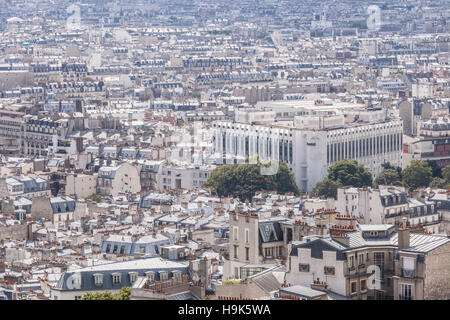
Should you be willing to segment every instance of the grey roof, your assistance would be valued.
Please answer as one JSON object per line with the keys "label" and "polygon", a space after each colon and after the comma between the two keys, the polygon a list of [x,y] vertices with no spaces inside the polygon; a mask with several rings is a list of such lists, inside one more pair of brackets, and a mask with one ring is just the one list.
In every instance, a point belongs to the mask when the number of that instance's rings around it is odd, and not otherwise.
{"label": "grey roof", "polygon": [[294,295],[301,296],[307,298],[313,298],[321,296],[327,293],[322,291],[321,291],[310,288],[305,286],[299,285],[289,287],[280,289],[280,293],[284,293]]}
{"label": "grey roof", "polygon": [[[52,289],[63,291],[76,291],[117,290],[125,286],[131,287],[129,272],[136,272],[138,276],[145,277],[145,272],[150,271],[155,272],[155,280],[159,280],[159,271],[165,271],[169,272],[169,277],[171,277],[173,271],[179,270],[183,274],[187,274],[187,265],[180,263],[159,258],[160,257],[151,257],[153,258],[138,259],[122,262],[116,262],[87,267],[77,270],[64,273],[59,280],[57,285]],[[81,277],[81,285],[79,289],[72,289],[68,287],[68,283],[71,281],[71,277],[78,275]],[[94,282],[94,274],[99,274],[103,274],[103,285],[97,287]],[[112,273],[121,273],[121,283],[116,285],[113,284],[112,279]]]}
{"label": "grey roof", "polygon": [[346,260],[345,254],[343,254],[343,250],[347,249],[347,247],[334,240],[329,237],[325,237],[315,236],[316,237],[308,238],[306,242],[298,244],[293,244],[290,256],[298,256],[297,248],[307,248],[311,249],[311,257],[319,259],[323,259],[323,251],[336,251],[336,259],[341,261]]}
{"label": "grey roof", "polygon": [[283,241],[283,233],[279,221],[275,221],[261,222],[260,220],[259,225],[259,236],[260,242],[265,243],[270,242]]}
{"label": "grey roof", "polygon": [[200,300],[191,293],[189,292],[184,292],[182,293],[181,293],[169,296],[168,299],[169,300]]}
{"label": "grey roof", "polygon": [[281,286],[281,284],[274,275],[272,271],[280,271],[278,270],[282,267],[277,267],[266,270],[265,270],[248,278],[266,293],[268,294],[271,292],[278,290]]}

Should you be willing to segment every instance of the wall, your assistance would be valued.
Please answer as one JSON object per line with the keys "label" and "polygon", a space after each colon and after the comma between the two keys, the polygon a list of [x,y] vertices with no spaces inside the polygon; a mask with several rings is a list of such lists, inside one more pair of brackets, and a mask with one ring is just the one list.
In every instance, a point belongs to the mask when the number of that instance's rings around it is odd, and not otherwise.
{"label": "wall", "polygon": [[446,300],[450,299],[450,243],[447,243],[439,247],[427,255],[425,261],[426,264],[424,278],[424,300]]}

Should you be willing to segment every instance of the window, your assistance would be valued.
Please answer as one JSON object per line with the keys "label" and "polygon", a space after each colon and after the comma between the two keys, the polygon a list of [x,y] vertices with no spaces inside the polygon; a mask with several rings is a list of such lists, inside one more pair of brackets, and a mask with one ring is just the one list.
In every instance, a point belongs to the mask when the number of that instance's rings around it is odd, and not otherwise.
{"label": "window", "polygon": [[129,272],[130,282],[133,283],[136,281],[138,274],[137,272]]}
{"label": "window", "polygon": [[168,280],[168,272],[166,271],[161,271],[160,273],[159,271],[160,279],[161,281]]}
{"label": "window", "polygon": [[94,274],[94,282],[96,286],[99,286],[103,285],[103,274]]}
{"label": "window", "polygon": [[364,254],[359,254],[358,259],[358,265],[360,266],[364,264]]}
{"label": "window", "polygon": [[154,281],[155,277],[155,273],[151,271],[146,271],[148,272],[145,272],[146,277],[151,281]]}
{"label": "window", "polygon": [[245,249],[245,255],[247,262],[249,259],[249,249],[247,246]]}
{"label": "window", "polygon": [[238,241],[238,227],[234,227],[233,229],[233,233],[234,241]]}
{"label": "window", "polygon": [[180,279],[181,277],[181,271],[177,270],[172,272],[173,274],[173,278],[176,279]]}
{"label": "window", "polygon": [[308,264],[299,264],[299,272],[309,272],[310,268],[310,265]]}
{"label": "window", "polygon": [[361,291],[367,290],[367,287],[366,280],[361,280]]}
{"label": "window", "polygon": [[353,255],[349,257],[349,268],[353,268],[354,266],[354,257]]}
{"label": "window", "polygon": [[119,273],[115,273],[113,274],[112,275],[113,285],[116,285],[121,283],[121,274]]}
{"label": "window", "polygon": [[401,284],[400,296],[400,300],[411,300],[413,299],[412,290],[412,285],[410,284]]}
{"label": "window", "polygon": [[234,245],[234,258],[237,259],[238,259],[238,246],[236,245]]}
{"label": "window", "polygon": [[380,279],[378,280],[382,280],[384,277],[384,252],[375,252],[374,255],[374,264],[380,268]]}
{"label": "window", "polygon": [[249,243],[249,229],[246,228],[245,231],[245,242],[248,243]]}
{"label": "window", "polygon": [[325,266],[324,269],[324,274],[329,275],[335,275],[335,267],[333,267]]}
{"label": "window", "polygon": [[118,245],[114,245],[113,253],[117,253],[118,251]]}
{"label": "window", "polygon": [[351,282],[351,291],[352,295],[354,293],[356,293],[356,284],[358,283],[354,282]]}

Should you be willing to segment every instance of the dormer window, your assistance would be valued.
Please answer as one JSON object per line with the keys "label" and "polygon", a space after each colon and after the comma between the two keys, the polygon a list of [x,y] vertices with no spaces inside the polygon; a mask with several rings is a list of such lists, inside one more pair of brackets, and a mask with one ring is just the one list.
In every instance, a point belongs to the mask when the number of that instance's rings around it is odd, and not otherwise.
{"label": "dormer window", "polygon": [[145,271],[145,274],[148,280],[153,281],[155,280],[155,272],[151,271],[147,271],[146,273]]}
{"label": "dormer window", "polygon": [[160,280],[161,281],[168,280],[168,272],[166,271],[161,271],[159,272]]}
{"label": "dormer window", "polygon": [[378,231],[370,231],[370,236],[373,237],[377,237],[378,235]]}
{"label": "dormer window", "polygon": [[172,272],[173,276],[173,279],[180,279],[181,277],[181,272],[180,270],[176,270]]}
{"label": "dormer window", "polygon": [[121,274],[119,273],[113,273],[112,275],[113,285],[117,285],[121,283]]}
{"label": "dormer window", "polygon": [[138,273],[136,272],[129,272],[130,282],[131,283],[133,284],[136,280],[138,276]]}
{"label": "dormer window", "polygon": [[102,286],[103,284],[103,274],[99,273],[95,274],[94,275],[94,282],[96,286]]}

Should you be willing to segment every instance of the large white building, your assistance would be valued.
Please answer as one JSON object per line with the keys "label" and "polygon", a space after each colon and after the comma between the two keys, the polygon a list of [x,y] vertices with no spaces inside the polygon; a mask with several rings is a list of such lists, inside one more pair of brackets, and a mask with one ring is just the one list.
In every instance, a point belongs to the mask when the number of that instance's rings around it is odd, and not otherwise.
{"label": "large white building", "polygon": [[310,110],[306,115],[295,116],[292,121],[279,121],[249,124],[226,121],[218,121],[213,124],[213,149],[216,154],[221,154],[223,158],[223,163],[238,163],[245,159],[258,155],[262,160],[281,160],[285,162],[294,175],[297,184],[302,191],[310,192],[316,184],[325,177],[329,166],[344,159],[354,159],[365,166],[375,177],[382,169],[381,164],[388,162],[396,166],[401,166],[402,156],[402,120],[388,118],[383,110],[348,110],[344,113],[339,113],[328,108],[326,114],[322,112],[316,114]]}

